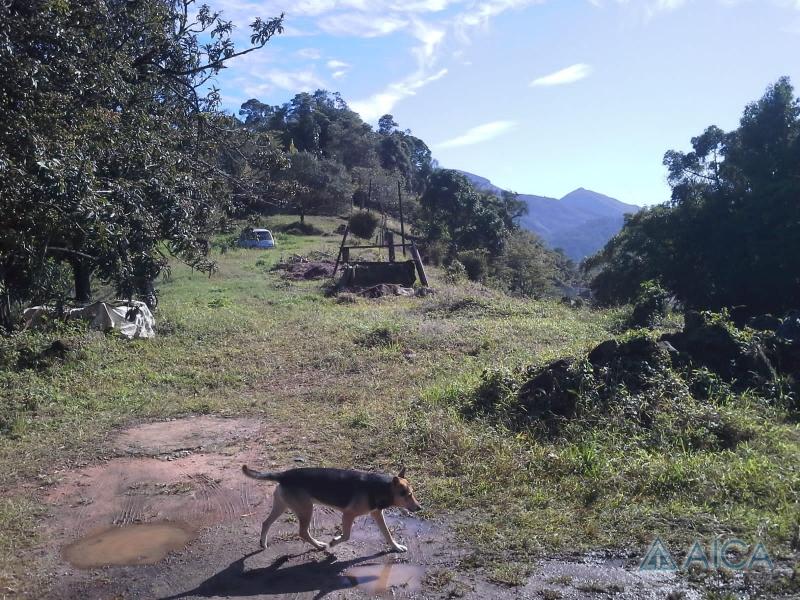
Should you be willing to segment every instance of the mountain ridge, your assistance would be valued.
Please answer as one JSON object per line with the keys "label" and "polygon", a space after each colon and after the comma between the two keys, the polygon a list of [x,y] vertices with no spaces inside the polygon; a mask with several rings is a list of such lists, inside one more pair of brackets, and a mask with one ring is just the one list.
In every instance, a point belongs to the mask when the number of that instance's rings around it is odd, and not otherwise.
{"label": "mountain ridge", "polygon": [[[560,248],[571,259],[579,261],[599,251],[624,225],[624,215],[641,211],[639,206],[625,203],[612,197],[582,187],[578,187],[561,198],[555,198],[530,194],[518,194],[518,198],[526,203],[529,212],[520,219],[521,226],[536,233],[553,249]],[[488,179],[466,171],[458,170],[479,190],[499,195],[506,191],[495,185]]]}

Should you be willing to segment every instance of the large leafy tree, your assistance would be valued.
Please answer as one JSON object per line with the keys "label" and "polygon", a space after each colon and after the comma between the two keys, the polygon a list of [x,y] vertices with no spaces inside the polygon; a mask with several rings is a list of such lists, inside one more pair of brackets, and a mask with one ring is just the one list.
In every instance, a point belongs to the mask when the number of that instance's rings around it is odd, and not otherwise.
{"label": "large leafy tree", "polygon": [[166,264],[164,250],[206,269],[207,234],[227,209],[235,182],[220,164],[220,147],[235,133],[217,116],[217,91],[207,88],[209,79],[235,57],[264,46],[282,27],[281,17],[252,23],[251,47],[237,51],[230,38],[231,24],[205,7],[195,8],[192,0],[12,0],[0,3],[0,304],[0,317],[7,326],[13,305],[39,296],[49,273],[63,263],[71,268],[77,301],[89,301],[93,274],[114,283],[122,295],[130,295],[150,282]]}
{"label": "large leafy tree", "polygon": [[752,312],[779,312],[796,305],[800,292],[800,178],[800,104],[788,79],[782,78],[768,89],[762,98],[746,107],[737,130],[727,133],[713,126],[691,140],[692,152],[669,151],[664,158],[672,191],[671,201],[628,218],[623,229],[599,254],[588,261],[588,268],[601,270],[594,278],[593,287],[600,298],[609,302],[630,300],[643,280],[658,279],[689,307],[718,308],[726,306],[745,306]]}
{"label": "large leafy tree", "polygon": [[419,226],[425,238],[431,241],[442,241],[448,243],[452,252],[476,249],[484,249],[496,256],[503,250],[504,244],[510,233],[516,229],[516,219],[524,213],[524,204],[520,203],[512,193],[499,197],[476,190],[463,174],[453,170],[439,169],[430,176],[427,188],[420,200]]}

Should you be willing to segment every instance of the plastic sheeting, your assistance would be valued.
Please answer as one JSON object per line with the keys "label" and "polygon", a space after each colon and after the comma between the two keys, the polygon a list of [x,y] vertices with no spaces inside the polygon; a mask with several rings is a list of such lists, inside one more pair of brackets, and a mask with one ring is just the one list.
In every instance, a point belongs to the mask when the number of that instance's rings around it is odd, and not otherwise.
{"label": "plastic sheeting", "polygon": [[[65,315],[67,319],[81,319],[89,322],[91,328],[102,331],[116,331],[124,337],[129,339],[142,338],[151,338],[155,336],[155,320],[151,312],[145,303],[136,301],[113,303],[99,302],[80,308],[76,308],[66,311]],[[23,315],[27,325],[35,327],[44,316],[56,316],[56,311],[53,307],[43,306],[35,306],[25,310]]]}

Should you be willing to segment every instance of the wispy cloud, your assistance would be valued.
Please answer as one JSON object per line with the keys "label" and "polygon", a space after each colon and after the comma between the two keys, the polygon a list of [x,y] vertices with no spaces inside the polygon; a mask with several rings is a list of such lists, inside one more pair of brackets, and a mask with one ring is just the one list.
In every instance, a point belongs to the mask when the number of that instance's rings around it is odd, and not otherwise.
{"label": "wispy cloud", "polygon": [[393,108],[400,100],[416,94],[419,89],[447,75],[448,69],[443,69],[427,77],[415,74],[400,81],[390,84],[382,91],[362,100],[351,102],[350,107],[366,121],[374,121],[383,115],[391,112]]}
{"label": "wispy cloud", "polygon": [[335,79],[339,79],[345,76],[351,68],[350,64],[340,60],[333,59],[327,61],[326,65],[331,71],[331,77]]}
{"label": "wispy cloud", "polygon": [[333,35],[355,37],[377,37],[387,35],[404,28],[408,25],[408,21],[394,16],[382,16],[371,14],[354,12],[354,13],[337,14],[325,17],[317,21],[317,25],[325,32]]}
{"label": "wispy cloud", "polygon": [[576,82],[585,78],[591,73],[592,69],[588,64],[578,63],[557,71],[533,80],[529,85],[532,87],[565,85]]}
{"label": "wispy cloud", "polygon": [[315,48],[304,48],[297,51],[296,54],[298,57],[309,60],[316,60],[321,59],[322,55],[321,51]]}
{"label": "wispy cloud", "polygon": [[477,144],[485,142],[495,138],[511,130],[517,124],[513,121],[500,120],[487,123],[471,128],[463,134],[449,140],[437,144],[436,148],[442,149],[458,147]]}

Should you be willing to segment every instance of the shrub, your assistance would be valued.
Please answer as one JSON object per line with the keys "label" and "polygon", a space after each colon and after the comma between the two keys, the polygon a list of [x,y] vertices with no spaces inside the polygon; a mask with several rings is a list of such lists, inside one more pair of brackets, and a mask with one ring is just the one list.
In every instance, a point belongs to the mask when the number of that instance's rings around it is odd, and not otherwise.
{"label": "shrub", "polygon": [[653,327],[659,325],[666,316],[669,305],[670,294],[657,282],[653,280],[641,282],[630,321],[630,327]]}
{"label": "shrub", "polygon": [[470,280],[480,282],[486,277],[488,269],[488,251],[481,249],[471,250],[459,252],[457,256],[458,261],[464,266],[466,273]]}
{"label": "shrub", "polygon": [[351,233],[357,236],[365,239],[369,239],[373,236],[378,224],[378,218],[372,213],[362,211],[354,214],[350,217],[349,224]]}
{"label": "shrub", "polygon": [[308,223],[297,221],[280,227],[280,231],[289,235],[322,235],[324,231]]}
{"label": "shrub", "polygon": [[454,260],[446,267],[445,274],[445,280],[451,284],[455,284],[467,278],[467,272],[464,265],[459,260]]}

